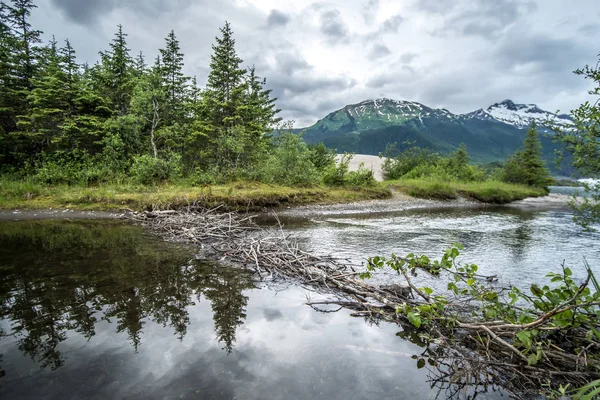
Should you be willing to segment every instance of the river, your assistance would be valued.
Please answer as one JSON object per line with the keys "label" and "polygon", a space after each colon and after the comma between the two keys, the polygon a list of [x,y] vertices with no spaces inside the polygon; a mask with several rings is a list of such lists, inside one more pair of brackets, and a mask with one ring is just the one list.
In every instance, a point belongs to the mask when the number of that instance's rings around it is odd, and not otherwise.
{"label": "river", "polygon": [[[428,368],[418,369],[412,356],[420,354],[423,348],[397,335],[399,327],[386,323],[375,324],[352,316],[349,310],[327,313],[318,312],[305,305],[308,296],[314,301],[324,297],[290,282],[266,283],[254,281],[249,274],[196,259],[192,248],[164,242],[123,221],[58,219],[48,220],[0,221],[0,383],[0,399],[126,398],[131,399],[193,398],[208,399],[434,399],[438,391],[430,386]],[[310,251],[342,257],[357,265],[370,255],[415,252],[437,257],[446,246],[459,241],[465,246],[462,257],[465,261],[477,263],[484,274],[497,274],[503,284],[528,285],[566,261],[576,275],[583,276],[584,257],[596,272],[600,273],[599,233],[582,233],[567,210],[523,210],[506,208],[422,210],[356,215],[319,216],[283,219],[285,225]],[[396,279],[385,272],[373,278],[376,282]],[[481,398],[497,398],[500,394],[490,393]]]}

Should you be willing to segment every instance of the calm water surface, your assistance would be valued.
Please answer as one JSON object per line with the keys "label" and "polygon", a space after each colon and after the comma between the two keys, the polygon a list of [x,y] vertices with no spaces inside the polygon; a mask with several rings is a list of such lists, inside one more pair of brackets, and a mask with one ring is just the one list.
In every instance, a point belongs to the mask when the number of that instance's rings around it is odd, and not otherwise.
{"label": "calm water surface", "polygon": [[[194,259],[193,249],[166,243],[143,233],[140,228],[116,221],[0,221],[0,379],[0,399],[128,398],[271,399],[411,399],[434,398],[438,391],[429,387],[427,369],[418,369],[411,356],[423,352],[420,347],[396,335],[399,327],[389,324],[373,325],[342,310],[336,313],[319,313],[304,304],[308,294],[314,300],[320,296],[294,285],[266,285],[255,282],[249,274]],[[316,219],[288,219],[283,222],[312,251],[344,257],[359,265],[368,255],[415,252],[438,256],[445,246],[458,241],[465,245],[464,261],[479,263],[482,272],[499,274],[503,282],[525,285],[559,266],[564,258],[574,267],[575,273],[582,272],[584,255],[596,271],[600,262],[599,235],[579,232],[566,211],[527,212],[505,209],[410,212],[346,217],[320,217]],[[391,280],[395,277],[384,273],[375,280]]]}

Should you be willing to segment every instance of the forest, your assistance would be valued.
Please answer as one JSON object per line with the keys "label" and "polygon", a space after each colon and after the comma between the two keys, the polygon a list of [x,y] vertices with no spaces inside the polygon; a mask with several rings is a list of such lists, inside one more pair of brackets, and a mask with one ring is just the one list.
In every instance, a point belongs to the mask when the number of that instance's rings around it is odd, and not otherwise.
{"label": "forest", "polygon": [[283,133],[272,135],[275,131],[284,132],[271,92],[253,66],[246,67],[236,51],[232,27],[226,21],[214,43],[206,87],[201,87],[196,78],[184,75],[184,56],[174,31],[168,32],[163,46],[154,60],[147,60],[142,52],[134,56],[127,43],[127,34],[120,24],[107,49],[99,52],[99,60],[93,65],[79,64],[74,49],[68,39],[61,43],[54,39],[42,44],[42,33],[30,24],[30,15],[35,6],[33,0],[13,0],[10,5],[2,3],[0,14],[0,173],[15,179],[26,177],[43,184],[94,185],[109,182],[131,181],[145,185],[169,181],[183,181],[193,185],[225,182],[241,179],[292,185],[307,185],[319,182],[326,169],[334,169],[333,154],[323,146],[308,146],[297,136]]}

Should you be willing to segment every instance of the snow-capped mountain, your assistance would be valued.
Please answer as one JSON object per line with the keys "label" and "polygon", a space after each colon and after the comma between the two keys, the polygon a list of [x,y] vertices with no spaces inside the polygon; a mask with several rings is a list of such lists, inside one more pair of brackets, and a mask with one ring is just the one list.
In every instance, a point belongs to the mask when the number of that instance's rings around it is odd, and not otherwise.
{"label": "snow-capped mountain", "polygon": [[547,126],[549,121],[562,127],[568,127],[572,125],[572,120],[570,116],[564,114],[560,115],[540,109],[536,104],[516,104],[510,100],[505,100],[500,103],[496,103],[492,105],[485,110],[481,109],[475,111],[464,115],[467,118],[474,118],[482,120],[494,120],[515,126],[521,129],[528,128],[533,121],[539,126]]}
{"label": "snow-capped mountain", "polygon": [[[570,117],[545,111],[534,105],[516,104],[509,100],[466,114],[455,114],[443,108],[433,108],[417,102],[382,98],[348,105],[330,113],[311,126],[301,130],[307,143],[322,143],[341,152],[352,152],[362,154],[378,154],[386,151],[387,146],[395,143],[400,151],[410,143],[442,153],[451,152],[462,143],[466,145],[473,161],[482,162],[503,161],[522,145],[526,130],[532,122],[536,122],[540,130],[547,131],[547,123],[549,119],[560,125],[567,126],[573,123]],[[553,164],[555,145],[551,139],[542,135],[540,139],[543,145],[544,156],[549,166]]]}
{"label": "snow-capped mountain", "polygon": [[405,118],[422,117],[430,117],[432,116],[446,118],[457,118],[457,115],[453,114],[449,111],[445,109],[434,109],[417,102],[404,100],[396,100],[385,98],[369,100],[353,105],[348,105],[337,112],[343,112],[356,119],[366,118],[367,119],[381,119],[391,122],[401,120]]}

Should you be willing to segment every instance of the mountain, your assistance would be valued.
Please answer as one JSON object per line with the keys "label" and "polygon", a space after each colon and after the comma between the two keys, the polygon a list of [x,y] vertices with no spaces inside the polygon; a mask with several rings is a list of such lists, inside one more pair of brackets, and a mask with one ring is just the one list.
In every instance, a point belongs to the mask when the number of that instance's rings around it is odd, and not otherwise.
{"label": "mountain", "polygon": [[567,127],[573,123],[572,118],[568,115],[560,115],[542,110],[536,104],[516,104],[510,100],[505,100],[500,103],[493,104],[485,110],[482,109],[463,115],[467,118],[472,118],[488,120],[493,119],[523,129],[528,128],[533,121],[539,126],[545,126],[549,121],[562,127]]}
{"label": "mountain", "polygon": [[[466,114],[454,114],[445,109],[432,108],[417,102],[382,98],[346,106],[329,114],[312,126],[303,129],[305,140],[309,143],[321,142],[339,152],[350,152],[376,155],[385,151],[388,144],[396,143],[399,150],[406,148],[408,142],[443,153],[451,152],[462,143],[466,145],[473,161],[479,163],[502,162],[522,144],[529,124],[534,121],[543,128],[544,124],[549,118],[565,126],[570,123],[570,117],[557,115],[540,109],[534,105],[516,104],[509,100]],[[541,137],[544,155],[549,167],[554,168],[554,151],[556,146],[549,137]]]}

